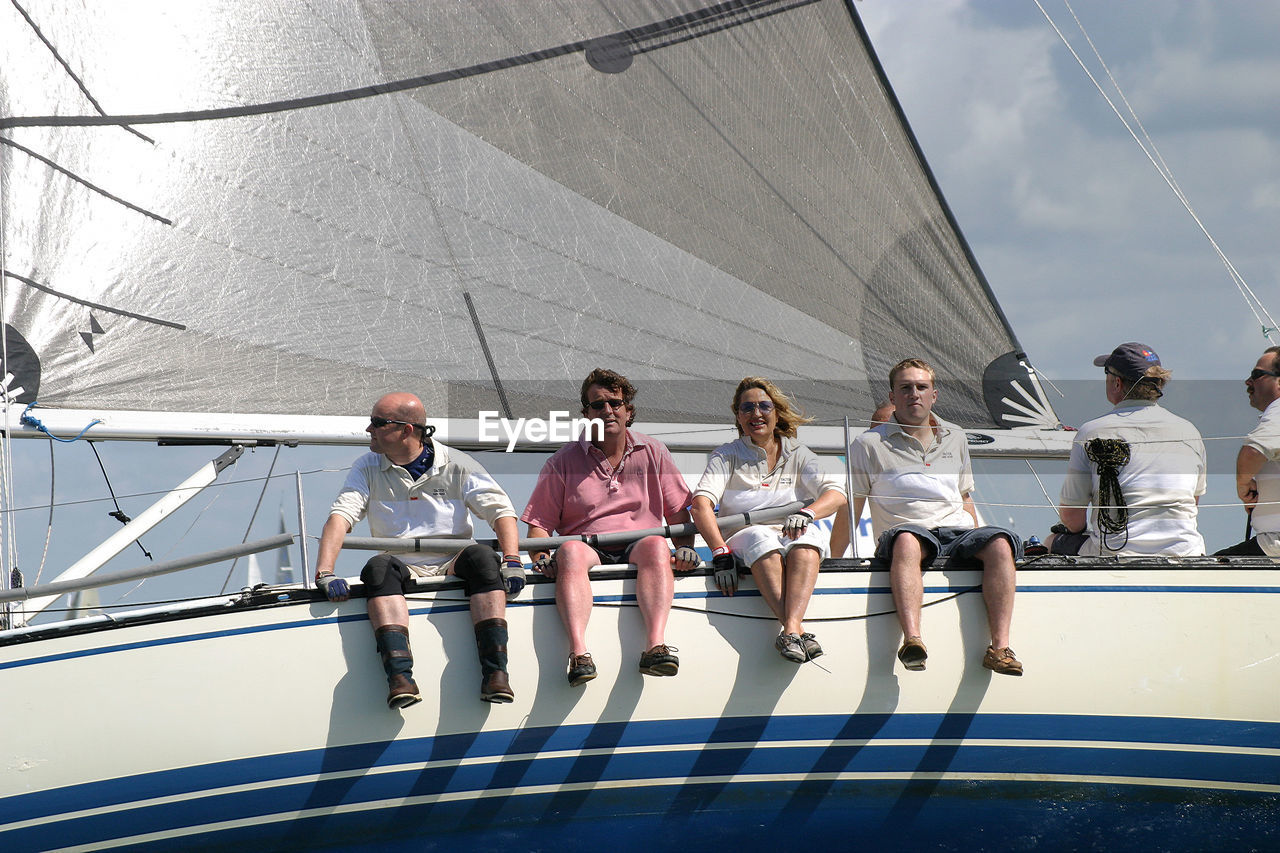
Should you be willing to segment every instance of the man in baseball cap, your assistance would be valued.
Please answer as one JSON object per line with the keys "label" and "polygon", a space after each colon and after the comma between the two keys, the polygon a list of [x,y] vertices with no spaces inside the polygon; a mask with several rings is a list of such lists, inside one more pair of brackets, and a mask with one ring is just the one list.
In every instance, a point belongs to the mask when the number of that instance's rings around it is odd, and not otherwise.
{"label": "man in baseball cap", "polygon": [[[1084,424],[1074,438],[1059,507],[1060,523],[1046,542],[1051,553],[1069,555],[1203,555],[1206,547],[1197,529],[1198,502],[1206,487],[1205,449],[1194,424],[1160,407],[1157,402],[1171,374],[1149,346],[1129,341],[1094,359],[1094,365],[1105,370],[1105,395],[1114,408],[1106,414]],[[1087,520],[1086,512],[1091,503],[1094,507],[1092,519]]]}

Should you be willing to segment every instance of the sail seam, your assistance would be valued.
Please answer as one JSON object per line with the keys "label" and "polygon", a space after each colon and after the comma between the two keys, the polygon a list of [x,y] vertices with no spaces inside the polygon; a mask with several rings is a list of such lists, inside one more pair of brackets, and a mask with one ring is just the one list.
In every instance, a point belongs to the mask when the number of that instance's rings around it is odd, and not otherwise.
{"label": "sail seam", "polygon": [[182,324],[153,317],[117,308],[66,294],[46,285],[41,284],[29,278],[5,269],[2,275],[20,282],[48,294],[77,304],[145,322],[185,331],[187,327]]}
{"label": "sail seam", "polygon": [[[688,29],[693,25],[714,16],[722,16],[732,9],[750,10],[750,5],[781,4],[779,0],[741,0],[714,6],[640,27],[499,59],[400,80],[322,94],[233,107],[119,116],[23,116],[0,118],[0,128],[44,126],[77,127],[190,122],[244,117],[304,109],[370,98],[469,78],[531,64],[584,51],[604,38],[637,43],[643,38]],[[725,28],[749,23],[768,15],[782,13],[820,0],[792,0],[789,5],[677,40],[653,46],[637,47],[636,52],[647,52],[685,40],[711,34]]]}
{"label": "sail seam", "polygon": [[132,203],[111,193],[65,168],[48,158],[7,137],[0,137],[0,144],[7,145],[24,153],[63,175],[93,191],[136,212],[140,213],[165,225],[174,225],[171,220]]}

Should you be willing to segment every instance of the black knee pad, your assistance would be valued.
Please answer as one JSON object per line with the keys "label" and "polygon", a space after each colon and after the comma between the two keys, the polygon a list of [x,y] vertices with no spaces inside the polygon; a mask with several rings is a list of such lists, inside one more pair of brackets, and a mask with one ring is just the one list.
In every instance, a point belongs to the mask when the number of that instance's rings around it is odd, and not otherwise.
{"label": "black knee pad", "polygon": [[470,596],[476,594],[505,589],[500,572],[500,561],[496,552],[491,548],[481,545],[472,545],[463,550],[456,559],[453,570],[455,575],[464,581],[466,595]]}
{"label": "black knee pad", "polygon": [[365,587],[366,598],[394,595],[404,595],[406,585],[413,575],[403,561],[393,555],[379,554],[370,559],[363,568],[360,577]]}

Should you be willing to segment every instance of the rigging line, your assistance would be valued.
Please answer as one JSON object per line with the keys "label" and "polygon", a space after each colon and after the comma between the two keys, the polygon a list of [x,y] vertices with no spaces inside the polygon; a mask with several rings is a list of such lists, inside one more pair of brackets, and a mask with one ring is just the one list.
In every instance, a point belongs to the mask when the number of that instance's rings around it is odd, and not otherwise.
{"label": "rigging line", "polygon": [[[200,522],[206,512],[216,504],[223,493],[214,488],[225,484],[215,482],[204,488],[209,490],[211,495],[210,499],[206,505],[200,509],[187,528],[169,547],[164,556],[169,557]],[[122,601],[141,589],[149,578],[144,577],[125,592],[117,598]],[[148,495],[163,495],[172,493],[172,489],[154,492],[142,493]]]}
{"label": "rigging line", "polygon": [[1076,24],[1121,101],[1129,112],[1155,157],[1153,162],[1205,234],[1245,297],[1247,303],[1252,300],[1272,324],[1270,329],[1263,323],[1263,334],[1270,340],[1269,331],[1275,331],[1275,322],[1261,300],[1244,279],[1207,231],[1191,208],[1190,200],[1184,193],[1156,144],[1122,89],[1068,0],[1063,0],[1064,5],[1071,14]]}
{"label": "rigging line", "polygon": [[187,330],[186,325],[124,310],[72,296],[8,270],[3,270],[3,277],[10,278],[58,298],[113,314],[183,331]]}
{"label": "rigging line", "polygon": [[1066,395],[1062,392],[1050,378],[1036,367],[1029,356],[1024,355],[1023,360],[1037,378],[1042,379],[1046,382],[1064,399]]}
{"label": "rigging line", "polygon": [[1052,511],[1054,508],[1054,503],[1037,472],[1035,470],[1030,459],[1023,458],[1035,479],[1046,499],[1046,507]]}
{"label": "rigging line", "polygon": [[63,175],[110,200],[118,203],[129,209],[133,210],[166,225],[173,226],[173,221],[143,208],[115,195],[79,176],[48,158],[7,137],[0,137],[0,144],[7,145],[24,153]]}
{"label": "rigging line", "polygon": [[[107,112],[90,92],[83,82],[56,48],[43,33],[39,27],[25,9],[15,0],[11,0],[12,5],[20,14],[37,37],[44,45],[89,102],[100,115],[106,116]],[[134,128],[121,125],[124,129],[149,143],[154,144],[154,140]]]}
{"label": "rigging line", "polygon": [[55,444],[53,440],[47,442],[49,450],[50,482],[49,515],[46,530],[46,535],[43,547],[41,559],[36,574],[35,585],[39,585],[43,570],[46,564],[48,552],[50,547],[53,525],[55,505],[55,495],[56,473],[54,450]]}
{"label": "rigging line", "polygon": [[469,292],[463,290],[462,294],[484,356],[495,385],[505,416],[509,420],[513,418],[513,414],[483,329],[471,296]]}
{"label": "rigging line", "polygon": [[[1209,242],[1214,251],[1223,263],[1250,311],[1261,326],[1265,337],[1272,342],[1271,333],[1277,329],[1275,321],[1211,234],[1177,184],[1152,153],[1155,148],[1153,141],[1150,149],[1138,135],[1052,18],[1039,0],[1034,1],[1051,27],[1098,91],[1178,199]],[[1259,315],[1259,310],[1266,315],[1266,319]],[[1113,78],[1112,83],[1120,90]]]}
{"label": "rigging line", "polygon": [[[756,614],[721,610],[704,607],[695,607],[673,603],[670,610],[756,621],[777,621],[776,616],[769,614]],[[870,612],[864,614],[826,617],[817,617],[806,614],[804,619],[806,623],[854,622],[895,615],[896,609]],[[932,599],[922,604],[922,608],[928,608],[954,600],[964,595],[975,593],[982,589],[982,584],[975,584],[936,599]],[[433,604],[438,602],[457,603],[467,602],[467,598],[456,598],[439,595],[411,594],[406,596],[407,601]],[[619,609],[640,607],[637,601],[595,601],[593,606]]]}
{"label": "rigging line", "polygon": [[[8,323],[4,322],[3,307],[8,305],[8,280],[4,274],[7,251],[5,236],[9,230],[5,214],[9,205],[0,205],[0,374],[3,381],[0,390],[0,410],[3,414],[3,434],[0,438],[0,510],[5,515],[0,521],[0,590],[11,589],[11,571],[17,567],[15,516],[9,510],[13,504],[11,453],[12,451],[10,422],[11,408],[16,401],[10,394],[10,376],[14,375],[9,369]],[[6,603],[0,606],[0,630],[11,627],[13,607]],[[4,176],[7,170],[0,168],[0,198],[5,196]]]}
{"label": "rigging line", "polygon": [[[115,512],[107,513],[112,517],[121,522],[122,525],[126,525],[132,520],[120,507],[104,465],[96,447],[96,441],[91,440],[88,442],[102,471],[109,492],[116,508]],[[140,537],[134,540],[148,560],[154,560],[153,556],[143,545]]]}
{"label": "rigging line", "polygon": [[[263,479],[263,484],[252,514],[245,531],[241,544],[247,542],[261,505],[271,481],[271,477],[280,455],[281,445],[276,445],[272,460],[267,473]],[[240,558],[236,557],[231,564],[219,594],[224,594]],[[303,570],[304,574],[306,570],[304,566]]]}
{"label": "rigging line", "polygon": [[370,98],[469,78],[519,67],[585,51],[607,40],[630,42],[638,47],[632,52],[646,52],[667,46],[662,43],[639,47],[641,41],[686,30],[707,20],[723,17],[735,10],[750,12],[753,7],[776,6],[773,10],[747,17],[739,15],[737,21],[688,37],[695,38],[820,1],[816,0],[733,0],[727,2],[639,27],[504,58],[395,81],[322,94],[242,106],[160,113],[117,116],[14,116],[0,118],[0,128],[43,126],[81,127],[188,122],[246,117],[304,109]]}
{"label": "rigging line", "polygon": [[[7,511],[11,507],[9,457],[11,452],[11,431],[8,427],[12,400],[9,393],[9,377],[7,324],[0,315],[0,373],[4,373],[3,386],[0,390],[0,402],[3,406],[4,428],[0,437],[0,510],[4,511],[4,518],[0,523],[0,590],[9,590],[9,572],[11,564],[8,551],[10,543],[9,533],[12,527],[13,515]],[[0,607],[0,629],[8,629],[10,606],[6,604]],[[5,277],[0,274],[0,306],[8,305]],[[4,227],[0,227],[0,271],[3,269],[4,250],[3,239]],[[4,189],[0,180],[0,190]],[[4,224],[0,218],[0,226]]]}

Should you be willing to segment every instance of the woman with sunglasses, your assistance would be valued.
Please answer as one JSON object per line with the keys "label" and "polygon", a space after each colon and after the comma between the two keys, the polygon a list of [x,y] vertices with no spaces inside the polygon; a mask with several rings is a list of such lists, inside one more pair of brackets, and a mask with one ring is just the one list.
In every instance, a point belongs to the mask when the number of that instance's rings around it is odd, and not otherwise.
{"label": "woman with sunglasses", "polygon": [[[810,422],[770,380],[749,376],[738,384],[732,406],[740,439],[715,449],[693,495],[692,514],[701,535],[713,551],[717,586],[727,596],[737,591],[738,565],[748,565],[759,591],[782,627],[774,645],[784,658],[800,664],[824,653],[815,637],[803,629],[803,618],[817,579],[820,563],[829,553],[829,532],[811,522],[830,515],[846,503],[845,493],[836,477],[823,471],[816,455],[796,440],[798,424]],[[799,500],[813,502],[777,524],[748,524],[725,538],[716,523],[716,506],[720,515],[732,515],[786,505]]]}

